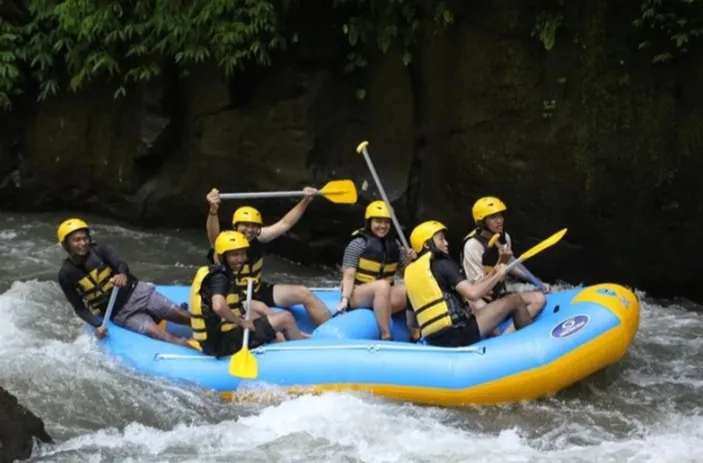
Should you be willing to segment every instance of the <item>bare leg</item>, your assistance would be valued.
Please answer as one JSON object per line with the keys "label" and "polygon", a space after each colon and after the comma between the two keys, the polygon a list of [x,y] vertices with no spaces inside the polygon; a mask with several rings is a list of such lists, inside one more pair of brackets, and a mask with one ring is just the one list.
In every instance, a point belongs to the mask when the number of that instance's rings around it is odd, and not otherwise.
{"label": "bare leg", "polygon": [[[531,291],[527,292],[517,293],[521,298],[531,316],[532,320],[539,314],[546,304],[545,294],[540,291]],[[515,324],[511,323],[502,334],[508,334],[515,331]]]}
{"label": "bare leg", "polygon": [[511,294],[491,302],[481,309],[475,314],[476,319],[481,335],[485,336],[493,330],[508,316],[512,316],[514,323],[518,329],[528,326],[532,322],[532,318],[527,310],[526,305],[518,294]]}
{"label": "bare leg", "polygon": [[390,295],[391,313],[394,314],[403,311],[406,307],[407,303],[407,299],[406,286],[403,284],[396,284],[391,287]]}
{"label": "bare leg", "polygon": [[330,312],[325,304],[308,288],[304,286],[298,285],[275,284],[273,287],[273,298],[276,305],[280,307],[289,307],[298,304],[302,304],[305,308],[308,315],[313,321],[318,326],[331,318]]}
{"label": "bare leg", "polygon": [[269,321],[273,328],[278,332],[282,332],[287,340],[295,340],[304,339],[304,338],[297,325],[292,315],[288,312],[278,312],[268,317]]}
{"label": "bare leg", "polygon": [[[472,311],[474,314],[485,307],[488,303],[482,298],[480,298],[476,301],[471,301],[469,304],[472,309]],[[494,337],[501,335],[501,333],[497,326],[495,329],[491,331],[490,335]]]}
{"label": "bare leg", "polygon": [[353,290],[349,303],[354,308],[371,306],[373,308],[381,334],[381,339],[391,339],[390,327],[391,307],[390,299],[391,293],[391,285],[383,279],[372,282],[357,286]]}
{"label": "bare leg", "polygon": [[144,334],[152,338],[157,339],[174,344],[183,346],[192,349],[196,350],[186,339],[173,336],[154,322],[152,319],[150,322],[147,322],[143,329]]}
{"label": "bare leg", "polygon": [[190,312],[182,308],[177,306],[173,306],[168,312],[165,319],[182,325],[190,325]]}

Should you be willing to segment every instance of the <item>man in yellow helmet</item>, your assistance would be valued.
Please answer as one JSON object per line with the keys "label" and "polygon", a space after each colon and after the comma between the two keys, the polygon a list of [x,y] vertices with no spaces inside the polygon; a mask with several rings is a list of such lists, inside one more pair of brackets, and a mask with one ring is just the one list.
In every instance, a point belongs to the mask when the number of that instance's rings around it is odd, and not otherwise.
{"label": "man in yellow helmet", "polygon": [[[232,219],[232,227],[246,236],[250,244],[248,252],[248,259],[241,272],[241,277],[251,277],[256,278],[254,298],[269,307],[273,306],[285,308],[298,304],[302,304],[315,324],[319,325],[330,318],[330,312],[324,303],[308,288],[301,285],[273,284],[263,281],[262,276],[264,253],[262,244],[270,242],[286,233],[299,221],[309,204],[317,194],[317,189],[306,186],[304,198],[276,223],[268,226],[263,226],[262,216],[258,210],[249,206],[240,207],[234,213]],[[210,207],[206,227],[211,246],[220,232],[218,216],[219,205],[221,200],[219,190],[213,189],[208,194],[206,198]],[[208,261],[214,264],[216,256],[211,249],[208,255]],[[246,291],[246,284],[243,280],[239,282]]]}
{"label": "man in yellow helmet", "polygon": [[130,271],[128,266],[110,246],[93,242],[87,223],[77,218],[71,218],[61,223],[57,231],[58,241],[68,254],[58,274],[58,282],[66,298],[72,306],[76,314],[87,323],[96,328],[96,336],[101,340],[107,333],[107,329],[101,326],[102,320],[98,316],[104,317],[113,287],[120,287],[112,314],[112,320],[115,324],[150,337],[189,347],[187,340],[173,336],[156,323],[166,320],[181,324],[190,324],[190,313],[155,290],[154,286],[139,281]]}
{"label": "man in yellow helmet", "polygon": [[[512,244],[510,235],[504,231],[504,221],[503,212],[507,210],[506,205],[499,199],[495,197],[482,197],[473,205],[472,214],[477,228],[465,237],[462,258],[463,269],[468,280],[472,282],[481,282],[489,271],[498,263],[507,263],[512,256]],[[518,292],[533,318],[542,310],[546,302],[545,294],[541,291]],[[480,309],[489,301],[508,293],[504,280],[496,285],[493,290],[475,303],[475,308]],[[514,268],[509,274],[529,283],[528,277],[518,268]],[[492,247],[488,246],[489,241],[496,234],[501,234],[498,243]],[[549,292],[549,286],[545,285],[545,290]],[[512,331],[512,327],[507,330]]]}
{"label": "man in yellow helmet", "polygon": [[458,347],[471,345],[490,333],[508,316],[512,316],[515,326],[519,329],[532,323],[532,319],[519,295],[509,295],[493,301],[474,314],[466,301],[476,301],[489,292],[503,278],[506,268],[505,264],[497,264],[480,283],[471,283],[462,274],[459,266],[449,255],[448,245],[445,235],[446,228],[442,223],[435,221],[428,221],[420,224],[412,232],[410,238],[411,245],[418,254],[417,259],[406,268],[404,275],[408,296],[423,338],[431,345],[446,347]]}
{"label": "man in yellow helmet", "polygon": [[337,308],[337,312],[364,307],[372,307],[376,316],[382,339],[391,339],[390,320],[393,313],[403,310],[406,305],[406,293],[404,284],[394,284],[394,275],[405,268],[407,260],[415,258],[415,252],[403,249],[397,238],[389,235],[391,230],[391,214],[384,201],[374,201],[367,206],[365,214],[365,226],[352,233],[353,237],[345,248],[342,266],[341,299]]}
{"label": "man in yellow helmet", "polygon": [[214,243],[215,252],[221,264],[201,267],[197,272],[191,287],[191,326],[193,330],[193,336],[200,344],[204,353],[218,357],[231,355],[242,348],[243,340],[243,329],[250,328],[248,348],[254,348],[275,340],[279,331],[289,340],[302,339],[303,337],[290,312],[278,312],[262,316],[253,313],[250,322],[245,319],[246,310],[254,310],[245,306],[245,297],[238,280],[238,274],[247,261],[248,240],[242,233],[230,230],[220,233]]}

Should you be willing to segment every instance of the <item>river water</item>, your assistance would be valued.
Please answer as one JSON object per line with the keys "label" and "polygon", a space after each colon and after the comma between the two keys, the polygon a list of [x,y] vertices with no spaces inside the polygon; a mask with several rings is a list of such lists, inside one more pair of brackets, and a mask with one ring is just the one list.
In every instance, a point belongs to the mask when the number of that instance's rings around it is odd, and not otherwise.
{"label": "river water", "polygon": [[[361,394],[332,393],[317,396],[273,397],[258,403],[221,403],[215,393],[179,387],[135,372],[103,356],[63,298],[55,279],[64,254],[56,242],[55,227],[66,216],[57,214],[23,215],[2,213],[0,221],[0,383],[44,419],[57,444],[43,447],[35,454],[34,461],[81,462],[115,461],[280,462],[555,462],[703,462],[703,317],[677,304],[649,299],[641,290],[637,295],[644,299],[640,330],[630,351],[620,364],[554,397],[535,402],[507,406],[453,410],[398,403]],[[88,217],[95,238],[116,248],[140,278],[162,284],[187,284],[202,261],[207,247],[205,231],[142,231],[100,218]],[[311,286],[332,286],[339,280],[333,270],[306,268],[268,256],[265,274],[273,281],[303,282]]]}

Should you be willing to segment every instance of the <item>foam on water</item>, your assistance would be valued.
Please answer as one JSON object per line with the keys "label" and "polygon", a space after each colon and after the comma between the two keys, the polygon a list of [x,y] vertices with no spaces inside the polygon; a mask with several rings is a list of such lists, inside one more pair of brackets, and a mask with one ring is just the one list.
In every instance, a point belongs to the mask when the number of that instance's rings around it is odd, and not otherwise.
{"label": "foam on water", "polygon": [[[452,410],[396,403],[361,394],[282,395],[252,403],[221,403],[213,392],[178,387],[159,379],[146,377],[104,356],[65,301],[54,279],[64,255],[52,236],[55,224],[38,218],[0,230],[0,283],[8,289],[0,295],[0,374],[3,385],[44,418],[58,444],[41,448],[37,458],[42,461],[206,461],[367,462],[503,461],[524,462],[589,461],[610,462],[703,462],[703,374],[699,362],[703,356],[703,317],[675,306],[663,307],[644,297],[640,332],[627,357],[620,364],[555,397],[535,402],[506,406]],[[183,279],[202,262],[203,249],[186,239],[98,224],[94,227],[104,241],[114,244],[144,279],[166,282]],[[337,284],[337,274],[317,274],[311,285]],[[46,277],[18,278],[12,277],[42,271]]]}

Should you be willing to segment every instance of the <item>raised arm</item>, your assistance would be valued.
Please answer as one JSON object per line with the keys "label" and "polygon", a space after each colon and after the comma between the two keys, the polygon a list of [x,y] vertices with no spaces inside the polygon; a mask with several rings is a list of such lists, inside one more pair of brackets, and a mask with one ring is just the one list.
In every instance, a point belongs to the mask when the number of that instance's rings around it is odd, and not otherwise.
{"label": "raised arm", "polygon": [[264,243],[269,242],[281,236],[290,230],[300,219],[310,203],[317,194],[317,189],[310,187],[304,188],[305,195],[301,201],[295,206],[283,217],[277,222],[269,226],[262,227],[261,232],[258,238],[260,242]]}

